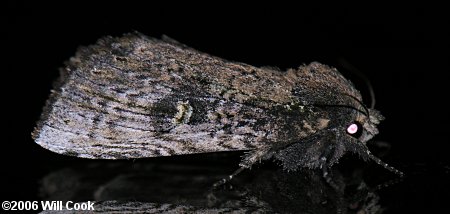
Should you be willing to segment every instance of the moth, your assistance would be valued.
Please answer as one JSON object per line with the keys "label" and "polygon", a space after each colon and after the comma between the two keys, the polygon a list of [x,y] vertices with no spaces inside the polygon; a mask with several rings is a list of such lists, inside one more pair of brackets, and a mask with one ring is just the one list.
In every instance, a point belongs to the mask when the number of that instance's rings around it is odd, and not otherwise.
{"label": "moth", "polygon": [[302,168],[327,169],[335,164],[347,152],[355,153],[365,160],[372,160],[396,174],[403,174],[371,154],[366,144],[378,131],[377,126],[383,118],[378,111],[363,104],[360,92],[334,68],[315,62],[285,71],[267,67],[258,67],[226,60],[197,51],[166,37],[159,40],[137,33],[130,33],[119,38],[109,37],[102,38],[94,45],[82,48],[68,61],[47,102],[40,120],[32,135],[37,144],[56,153],[94,159],[126,159],[243,150],[247,151],[240,164],[240,170],[250,167],[257,162],[272,158],[279,161],[284,169],[294,171]]}

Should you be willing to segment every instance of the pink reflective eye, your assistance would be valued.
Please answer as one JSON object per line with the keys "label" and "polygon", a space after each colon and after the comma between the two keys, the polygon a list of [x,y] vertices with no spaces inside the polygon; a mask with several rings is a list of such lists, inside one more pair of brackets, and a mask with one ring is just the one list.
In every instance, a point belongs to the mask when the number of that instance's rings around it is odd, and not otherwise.
{"label": "pink reflective eye", "polygon": [[358,125],[356,124],[352,124],[347,128],[347,132],[350,134],[355,134],[358,130]]}

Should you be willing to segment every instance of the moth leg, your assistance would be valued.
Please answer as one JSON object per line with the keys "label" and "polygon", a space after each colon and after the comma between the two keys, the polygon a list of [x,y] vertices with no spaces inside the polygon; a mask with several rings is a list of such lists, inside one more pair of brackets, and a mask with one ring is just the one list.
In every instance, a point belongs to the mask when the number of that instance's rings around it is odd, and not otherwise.
{"label": "moth leg", "polygon": [[323,177],[327,183],[336,193],[337,194],[336,197],[337,201],[336,202],[336,213],[342,213],[343,210],[345,210],[344,195],[344,189],[340,188],[338,184],[333,180],[333,176],[329,173],[330,169],[329,167],[325,166],[323,166],[322,169]]}
{"label": "moth leg", "polygon": [[330,167],[328,167],[326,161],[327,159],[324,157],[322,157],[321,160],[322,164],[321,162],[320,168],[322,169],[322,175],[325,180],[333,189],[338,190],[339,190],[339,188],[337,184],[333,181],[333,177],[330,173]]}
{"label": "moth leg", "polygon": [[246,154],[240,164],[239,163],[240,168],[239,168],[230,175],[227,177],[213,184],[213,188],[219,187],[219,186],[223,185],[232,180],[233,176],[234,177],[246,169],[250,169],[252,165],[256,163],[256,162],[260,162],[261,160],[265,160],[269,159],[272,155],[269,148],[260,148],[256,150],[254,150]]}
{"label": "moth leg", "polygon": [[244,167],[241,167],[237,169],[237,170],[227,177],[220,180],[213,184],[213,188],[216,188],[223,185],[232,180],[232,178],[247,168]]}

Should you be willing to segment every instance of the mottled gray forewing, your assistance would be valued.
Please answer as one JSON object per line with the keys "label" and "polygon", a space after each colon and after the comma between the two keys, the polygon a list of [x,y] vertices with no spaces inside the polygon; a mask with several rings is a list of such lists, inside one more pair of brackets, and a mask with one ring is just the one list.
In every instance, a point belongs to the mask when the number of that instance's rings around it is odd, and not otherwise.
{"label": "mottled gray forewing", "polygon": [[225,79],[240,74],[242,68],[227,67],[225,62],[179,45],[166,43],[139,35],[132,34],[121,38],[113,38],[109,37],[102,39],[95,45],[80,49],[63,70],[61,77],[46,106],[41,120],[33,135],[36,142],[45,148],[58,153],[88,158],[103,158],[107,159],[148,157],[195,153],[253,149],[261,146],[267,133],[257,126],[269,126],[267,111],[263,109],[264,104],[248,105],[251,95],[240,94],[240,98],[233,94],[239,94],[232,80]]}
{"label": "mottled gray forewing", "polygon": [[62,71],[62,75],[48,101],[40,121],[32,136],[38,144],[54,152],[81,157],[114,159],[119,158],[134,158],[238,150],[245,150],[282,147],[291,142],[301,142],[303,138],[312,134],[318,129],[324,129],[331,118],[327,118],[325,112],[320,119],[318,113],[303,108],[314,103],[328,103],[339,104],[342,99],[341,94],[356,94],[355,97],[360,98],[359,94],[335,69],[316,63],[283,72],[268,68],[258,68],[241,63],[231,62],[199,52],[173,41],[163,41],[150,38],[137,34],[129,34],[119,38],[107,37],[99,40],[96,44],[79,50]]}

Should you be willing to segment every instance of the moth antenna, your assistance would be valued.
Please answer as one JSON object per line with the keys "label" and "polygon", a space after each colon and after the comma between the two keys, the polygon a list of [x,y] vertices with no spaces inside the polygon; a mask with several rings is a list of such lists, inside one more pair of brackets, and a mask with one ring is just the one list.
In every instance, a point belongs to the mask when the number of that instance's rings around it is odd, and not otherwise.
{"label": "moth antenna", "polygon": [[343,94],[353,99],[359,103],[361,107],[362,106],[363,107],[365,112],[366,112],[366,115],[369,119],[370,121],[370,113],[368,109],[364,104],[364,103],[355,97],[351,95],[347,94]]}
{"label": "moth antenna", "polygon": [[405,176],[404,175],[404,173],[385,163],[380,159],[372,154],[369,150],[367,150],[367,154],[370,159],[374,161],[379,165],[380,165],[384,168],[396,174],[401,177]]}
{"label": "moth antenna", "polygon": [[364,111],[360,109],[353,107],[355,106],[347,105],[339,105],[335,104],[337,105],[329,104],[312,104],[308,106],[321,107],[336,107],[349,108],[359,112],[367,116],[368,117],[370,116],[368,111],[366,111],[366,108]]}
{"label": "moth antenna", "polygon": [[365,75],[358,69],[343,58],[338,59],[338,60],[342,67],[343,67],[347,70],[355,74],[361,79],[363,80],[367,87],[369,91],[371,99],[371,103],[370,107],[372,110],[375,106],[376,98],[375,100],[375,95],[372,84],[371,83],[367,76]]}

